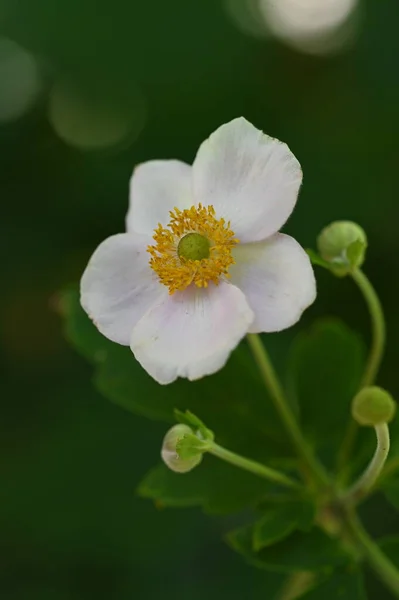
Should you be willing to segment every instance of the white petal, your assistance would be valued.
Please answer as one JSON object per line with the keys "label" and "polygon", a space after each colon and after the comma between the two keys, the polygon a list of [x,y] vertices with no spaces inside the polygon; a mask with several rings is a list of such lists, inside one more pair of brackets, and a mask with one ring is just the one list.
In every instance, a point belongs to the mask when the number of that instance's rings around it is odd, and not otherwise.
{"label": "white petal", "polygon": [[148,236],[133,234],[118,234],[107,239],[98,247],[92,256],[81,279],[81,304],[101,333],[111,340],[124,345],[129,345],[132,329],[137,322],[156,302],[165,289],[149,266],[149,255],[145,248],[152,241]]}
{"label": "white petal", "polygon": [[151,235],[159,223],[166,225],[170,220],[169,213],[174,207],[181,208],[189,208],[193,205],[191,187],[191,180],[192,166],[176,160],[152,160],[136,166],[130,181],[130,200],[128,213],[126,219],[126,230]]}
{"label": "white petal", "polygon": [[233,252],[237,263],[230,268],[231,282],[243,291],[255,315],[250,331],[252,333],[280,331],[289,327],[297,322],[306,308],[315,301],[316,293],[316,285],[313,270],[306,252],[302,248],[292,237],[282,234],[277,234],[265,241],[250,244],[238,245]]}
{"label": "white petal", "polygon": [[243,118],[238,118],[220,127],[201,145],[193,165],[193,189],[196,202],[214,206],[217,218],[223,217],[231,222],[231,228],[242,242],[249,242],[261,240],[277,232],[286,221],[294,208],[302,179],[302,171],[299,163],[286,144],[264,134]]}
{"label": "white petal", "polygon": [[161,384],[172,383],[178,376],[194,380],[216,372],[224,366],[231,352],[247,332],[253,318],[253,314],[240,290],[229,283],[221,282],[217,287],[213,283],[206,289],[199,289],[193,286],[171,296],[166,293],[161,303],[149,311],[138,323],[133,330],[131,341],[131,348],[136,358],[150,375]]}

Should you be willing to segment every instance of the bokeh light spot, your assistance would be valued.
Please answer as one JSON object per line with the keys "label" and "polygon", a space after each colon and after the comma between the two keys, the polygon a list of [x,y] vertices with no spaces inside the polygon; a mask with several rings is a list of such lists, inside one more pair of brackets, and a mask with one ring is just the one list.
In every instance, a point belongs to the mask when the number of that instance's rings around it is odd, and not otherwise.
{"label": "bokeh light spot", "polygon": [[64,78],[57,80],[50,93],[48,114],[50,122],[60,138],[68,144],[83,150],[98,150],[119,147],[120,144],[131,143],[138,137],[145,124],[147,111],[145,100],[138,88],[134,94],[130,93],[128,100],[113,97],[108,89],[90,89]]}
{"label": "bokeh light spot", "polygon": [[39,67],[34,57],[29,52],[12,40],[0,37],[0,122],[6,122],[16,120],[25,114],[33,105],[41,89],[41,76]]}
{"label": "bokeh light spot", "polygon": [[264,38],[269,36],[259,5],[259,0],[224,0],[224,4],[227,14],[238,28],[244,33],[257,38]]}
{"label": "bokeh light spot", "polygon": [[353,38],[356,31],[357,22],[355,15],[360,0],[258,0],[260,11],[267,27],[271,33],[286,43],[301,51],[316,54],[328,54],[339,50],[347,45]]}

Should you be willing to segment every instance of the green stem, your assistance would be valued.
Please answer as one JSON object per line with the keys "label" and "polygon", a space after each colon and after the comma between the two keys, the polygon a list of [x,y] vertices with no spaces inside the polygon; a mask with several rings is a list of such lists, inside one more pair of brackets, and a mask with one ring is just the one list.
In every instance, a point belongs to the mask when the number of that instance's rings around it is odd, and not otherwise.
{"label": "green stem", "polygon": [[362,293],[367,304],[371,318],[372,330],[372,344],[362,380],[361,387],[369,386],[373,384],[377,375],[384,351],[386,334],[386,330],[384,316],[381,304],[374,288],[364,273],[359,269],[355,269],[352,276]]}
{"label": "green stem", "polygon": [[385,555],[370,537],[355,513],[351,512],[347,516],[346,520],[349,530],[354,540],[358,547],[362,552],[368,562],[380,578],[393,593],[399,599],[399,572],[393,564]]}
{"label": "green stem", "polygon": [[344,502],[350,505],[354,505],[368,494],[375,484],[379,477],[383,469],[389,452],[390,442],[389,429],[387,424],[383,423],[375,426],[375,430],[377,439],[377,447],[370,463],[364,472],[344,496]]}
{"label": "green stem", "polygon": [[323,467],[311,452],[285,397],[284,393],[271,362],[268,354],[258,334],[248,334],[247,337],[252,353],[256,362],[265,385],[269,392],[276,408],[280,416],[296,450],[311,473],[315,481],[322,486],[329,484],[329,478]]}
{"label": "green stem", "polygon": [[[382,307],[376,292],[370,281],[360,269],[355,269],[352,274],[353,279],[356,283],[362,293],[365,300],[371,317],[372,337],[371,347],[361,382],[360,388],[372,385],[377,375],[384,351],[386,334],[385,322]],[[357,423],[351,419],[346,430],[337,461],[338,471],[340,471],[347,463],[356,439],[358,428]]]}
{"label": "green stem", "polygon": [[294,480],[278,471],[261,464],[255,461],[246,458],[232,452],[214,443],[213,442],[208,452],[227,462],[261,477],[290,488],[303,489],[302,485]]}
{"label": "green stem", "polygon": [[278,595],[278,600],[295,600],[307,592],[314,582],[315,580],[315,574],[310,572],[303,571],[299,571],[293,573],[288,577]]}

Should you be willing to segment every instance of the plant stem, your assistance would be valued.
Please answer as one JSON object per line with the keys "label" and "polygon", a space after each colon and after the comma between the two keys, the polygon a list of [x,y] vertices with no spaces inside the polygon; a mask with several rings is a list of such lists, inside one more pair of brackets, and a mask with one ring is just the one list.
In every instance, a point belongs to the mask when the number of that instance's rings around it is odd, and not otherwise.
{"label": "plant stem", "polygon": [[371,318],[372,330],[372,344],[362,380],[361,387],[372,385],[374,383],[382,358],[385,346],[386,330],[384,316],[381,304],[376,292],[370,281],[360,269],[355,269],[352,276],[362,293],[367,304]]}
{"label": "plant stem", "polygon": [[364,472],[344,496],[344,501],[348,504],[353,505],[366,496],[373,487],[380,475],[382,471],[389,452],[390,442],[389,429],[387,423],[383,423],[375,426],[375,430],[377,439],[377,446],[373,458]]}
{"label": "plant stem", "polygon": [[393,593],[399,599],[399,572],[393,564],[385,555],[370,537],[355,513],[350,511],[347,515],[346,521],[349,531],[353,538],[356,544],[362,552],[368,562],[380,578]]}
{"label": "plant stem", "polygon": [[323,467],[311,452],[285,397],[282,387],[278,379],[267,352],[258,334],[248,334],[247,337],[252,353],[256,362],[265,385],[269,392],[276,408],[292,441],[292,442],[298,453],[318,484],[324,486],[329,484],[329,478]]}
{"label": "plant stem", "polygon": [[[352,274],[353,279],[356,283],[362,293],[368,307],[371,319],[372,335],[372,340],[371,347],[361,382],[360,389],[373,384],[378,372],[379,367],[383,356],[385,344],[386,332],[385,322],[382,307],[376,292],[370,281],[360,269],[355,269]],[[349,423],[338,455],[337,464],[339,472],[346,463],[347,463],[357,436],[358,425],[352,418]]]}
{"label": "plant stem", "polygon": [[255,461],[246,458],[232,452],[214,443],[213,442],[208,452],[227,462],[261,477],[290,488],[303,489],[302,485],[289,477],[278,471],[261,464]]}
{"label": "plant stem", "polygon": [[311,587],[314,582],[315,578],[315,574],[310,572],[303,571],[299,571],[293,573],[288,577],[278,595],[278,600],[295,600],[304,594]]}

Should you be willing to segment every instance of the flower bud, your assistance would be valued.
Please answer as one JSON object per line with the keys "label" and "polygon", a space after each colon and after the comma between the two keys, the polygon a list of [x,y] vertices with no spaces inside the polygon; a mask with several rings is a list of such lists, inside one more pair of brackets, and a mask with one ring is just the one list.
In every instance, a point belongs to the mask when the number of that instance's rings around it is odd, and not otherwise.
{"label": "flower bud", "polygon": [[318,250],[322,258],[330,264],[330,268],[335,275],[340,276],[344,276],[350,273],[353,269],[362,265],[364,261],[367,244],[367,238],[365,232],[360,226],[353,222],[347,221],[335,221],[323,229],[318,237],[317,242]]}
{"label": "flower bud", "polygon": [[[182,424],[178,424],[169,429],[164,438],[161,452],[161,456],[165,464],[172,470],[179,473],[185,473],[190,471],[201,462],[203,453],[200,449],[202,443],[200,439],[196,437],[193,431],[189,426]],[[184,439],[190,443],[185,444],[185,456],[181,456],[178,446]]]}
{"label": "flower bud", "polygon": [[383,389],[376,386],[363,388],[355,397],[352,403],[352,416],[360,425],[369,426],[373,426],[390,422],[394,417],[396,409],[396,404],[391,395]]}

